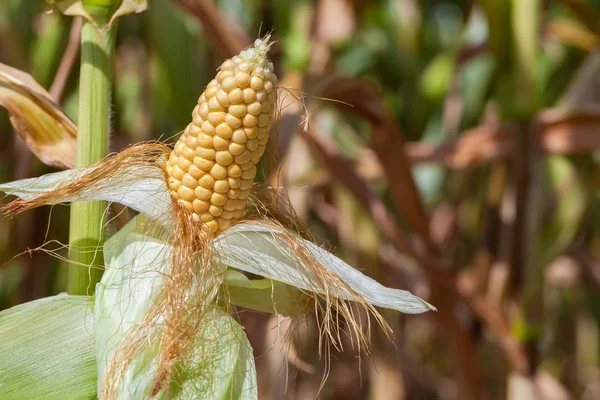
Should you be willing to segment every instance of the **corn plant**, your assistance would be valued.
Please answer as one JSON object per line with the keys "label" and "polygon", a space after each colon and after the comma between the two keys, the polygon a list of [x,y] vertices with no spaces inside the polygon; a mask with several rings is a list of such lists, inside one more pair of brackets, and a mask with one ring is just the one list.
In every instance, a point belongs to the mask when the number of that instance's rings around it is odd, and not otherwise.
{"label": "corn plant", "polygon": [[[330,345],[342,351],[342,336],[347,335],[358,349],[369,351],[370,336],[363,326],[375,321],[389,338],[393,333],[375,307],[382,307],[406,313],[421,313],[435,308],[407,291],[385,288],[313,242],[289,209],[280,205],[280,193],[254,183],[258,163],[265,150],[278,109],[278,81],[267,55],[273,40],[267,34],[238,55],[224,62],[197,102],[189,124],[173,148],[162,142],[136,143],[121,152],[106,156],[114,39],[117,17],[146,8],[144,1],[56,1],[56,6],[65,13],[84,16],[76,168],[27,179],[0,184],[0,191],[18,198],[1,209],[7,217],[44,205],[71,203],[69,293],[22,304],[0,313],[0,399],[63,399],[202,398],[249,399],[258,398],[253,352],[242,327],[232,315],[236,307],[296,318],[311,314],[316,318],[322,340],[319,350],[327,361]],[[15,128],[26,137],[42,160],[51,163],[57,159],[36,145],[51,142],[55,151],[64,140],[72,144],[74,123],[63,113],[47,92],[35,85],[31,78],[7,67],[2,69],[1,103],[10,111]],[[137,211],[136,216],[104,242],[111,220],[106,217],[109,203],[118,203]]]}

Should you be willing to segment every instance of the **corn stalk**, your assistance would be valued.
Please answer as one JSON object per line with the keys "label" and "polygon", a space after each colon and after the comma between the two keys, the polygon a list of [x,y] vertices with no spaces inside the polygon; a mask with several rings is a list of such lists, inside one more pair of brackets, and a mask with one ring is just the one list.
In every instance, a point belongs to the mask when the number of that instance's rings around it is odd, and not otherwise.
{"label": "corn stalk", "polygon": [[[81,62],[80,73],[78,133],[76,167],[84,167],[98,161],[107,155],[109,147],[109,113],[111,97],[112,73],[116,32],[116,23],[101,29],[97,28],[108,23],[114,9],[110,1],[89,1],[84,3],[85,10],[95,18],[94,22],[86,20],[82,26],[81,45]],[[71,207],[69,259],[73,261],[69,268],[68,287],[68,294],[91,294],[102,275],[101,265],[103,264],[102,245],[104,241],[104,230],[106,202],[76,202]],[[90,266],[89,270],[81,266]]]}

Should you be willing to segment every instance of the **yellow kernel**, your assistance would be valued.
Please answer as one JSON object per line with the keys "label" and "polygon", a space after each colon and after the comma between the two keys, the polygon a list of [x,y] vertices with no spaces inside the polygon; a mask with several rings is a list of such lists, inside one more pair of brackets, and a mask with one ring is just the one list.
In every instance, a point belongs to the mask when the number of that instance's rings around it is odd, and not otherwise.
{"label": "yellow kernel", "polygon": [[250,84],[250,86],[253,90],[258,91],[262,89],[264,85],[263,80],[257,76],[253,76],[251,79]]}
{"label": "yellow kernel", "polygon": [[268,81],[272,82],[273,85],[276,85],[278,81],[277,77],[276,76],[273,72],[268,72],[265,79]]}
{"label": "yellow kernel", "polygon": [[242,129],[236,129],[232,134],[232,142],[239,144],[244,144],[247,140],[247,136],[244,130]]}
{"label": "yellow kernel", "polygon": [[207,160],[212,160],[215,158],[216,152],[214,149],[210,148],[198,147],[196,150],[196,155]]}
{"label": "yellow kernel", "polygon": [[180,181],[181,181],[184,175],[185,175],[185,171],[184,171],[177,165],[176,165],[172,167],[171,174],[172,177]]}
{"label": "yellow kernel", "polygon": [[273,92],[274,88],[274,86],[272,82],[268,81],[267,80],[264,84],[264,89],[267,94],[269,94]]}
{"label": "yellow kernel", "polygon": [[232,211],[236,209],[238,204],[238,200],[236,199],[228,199],[226,203],[224,204],[223,208],[228,211]]}
{"label": "yellow kernel", "polygon": [[215,164],[210,171],[210,175],[216,180],[225,178],[227,175],[227,168],[219,164]]}
{"label": "yellow kernel", "polygon": [[230,152],[225,150],[226,151],[218,151],[216,155],[216,162],[221,165],[226,166],[232,164],[233,160],[233,156]]}
{"label": "yellow kernel", "polygon": [[232,189],[230,188],[227,193],[228,198],[233,199],[237,199],[239,196],[241,192],[239,188],[237,189]]}
{"label": "yellow kernel", "polygon": [[233,212],[233,218],[238,219],[238,220],[242,218],[244,210],[242,209],[238,209]]}
{"label": "yellow kernel", "polygon": [[215,127],[208,121],[204,121],[201,127],[201,131],[205,134],[209,135],[210,136],[214,136],[215,132]]}
{"label": "yellow kernel", "polygon": [[251,161],[256,164],[259,161],[263,154],[262,150],[261,152],[260,150],[260,146],[256,151],[252,152],[252,154]]}
{"label": "yellow kernel", "polygon": [[256,93],[253,89],[249,88],[247,88],[243,90],[243,101],[245,104],[249,104],[255,101],[256,97]]}
{"label": "yellow kernel", "polygon": [[224,79],[222,83],[221,82],[221,87],[225,92],[229,93],[235,89],[237,88],[237,86],[234,78],[233,77],[229,77],[225,79]]}
{"label": "yellow kernel", "polygon": [[[251,180],[244,180],[246,181],[242,181],[242,186],[247,186],[246,190],[242,190],[238,199],[239,202],[243,202],[243,200],[246,200],[250,195],[250,190],[253,185],[253,181]],[[238,209],[240,208],[238,202]],[[246,182],[245,184],[243,183]]]}
{"label": "yellow kernel", "polygon": [[267,99],[267,93],[263,90],[259,90],[261,91],[257,91],[256,95],[257,97],[257,101],[261,103],[265,102]]}
{"label": "yellow kernel", "polygon": [[185,145],[192,150],[195,150],[198,145],[197,137],[191,136],[187,136],[185,140]]}
{"label": "yellow kernel", "polygon": [[206,174],[206,173],[198,168],[194,165],[192,164],[188,169],[187,173],[196,180],[199,179]]}
{"label": "yellow kernel", "polygon": [[264,68],[266,66],[266,62],[262,62],[264,61],[263,60],[259,61],[259,66],[254,69],[253,74],[253,75],[258,77],[264,82],[265,73]]}
{"label": "yellow kernel", "polygon": [[260,115],[262,108],[261,103],[260,103],[257,101],[256,101],[247,106],[247,110],[249,114],[256,116]]}
{"label": "yellow kernel", "polygon": [[182,185],[178,190],[178,194],[181,199],[191,202],[196,197],[194,189],[188,187],[184,185]]}
{"label": "yellow kernel", "polygon": [[201,131],[201,127],[204,122],[203,119],[199,126],[194,123],[189,125],[188,126],[187,131],[188,129],[188,135],[195,136],[197,136]]}
{"label": "yellow kernel", "polygon": [[261,127],[266,127],[270,122],[270,115],[266,113],[261,113],[258,117],[258,126]]}
{"label": "yellow kernel", "polygon": [[227,173],[229,177],[237,177],[241,176],[242,172],[242,170],[240,166],[236,164],[230,164],[227,169]]}
{"label": "yellow kernel", "polygon": [[223,208],[218,206],[212,205],[210,205],[208,212],[215,217],[217,217],[221,215],[223,211]]}
{"label": "yellow kernel", "polygon": [[218,136],[215,136],[213,140],[213,144],[214,148],[218,151],[227,149],[229,147],[229,143],[230,143],[229,139],[224,139]]}
{"label": "yellow kernel", "polygon": [[223,231],[228,228],[229,228],[231,224],[231,220],[229,219],[221,218],[217,218],[218,229],[221,231]]}
{"label": "yellow kernel", "polygon": [[212,220],[205,223],[205,224],[209,230],[213,232],[213,233],[217,232],[218,228],[218,223],[214,220]]}
{"label": "yellow kernel", "polygon": [[215,112],[210,112],[207,119],[213,126],[216,126],[225,121],[225,117],[226,113],[223,111],[217,111]]}
{"label": "yellow kernel", "polygon": [[195,198],[206,201],[210,199],[213,192],[212,191],[201,186],[199,186],[194,189]]}
{"label": "yellow kernel", "polygon": [[242,122],[241,119],[234,116],[228,113],[225,118],[225,121],[232,129],[236,129],[241,127],[242,126]]}
{"label": "yellow kernel", "polygon": [[252,188],[253,184],[253,179],[243,179],[241,182],[240,189],[241,189],[240,198],[239,196],[238,200],[242,199],[241,200],[248,197],[245,194],[245,192],[250,190]]}
{"label": "yellow kernel", "polygon": [[216,85],[212,85],[208,87],[207,87],[205,91],[204,90],[204,95],[207,100],[209,100],[214,97],[218,89],[218,86]]}
{"label": "yellow kernel", "polygon": [[[229,177],[228,179],[228,183],[230,187],[231,188],[236,189],[240,187],[241,185],[241,178],[239,177]],[[241,177],[241,174],[240,175]]]}
{"label": "yellow kernel", "polygon": [[231,220],[233,217],[234,212],[232,211],[228,211],[224,210],[220,216],[221,219],[227,219]]}
{"label": "yellow kernel", "polygon": [[251,160],[247,162],[246,163],[241,165],[242,171],[246,171],[250,169],[255,166],[255,163]]}
{"label": "yellow kernel", "polygon": [[177,143],[175,146],[174,151],[176,156],[180,156],[185,145],[185,140],[183,140],[183,135],[182,137]]}
{"label": "yellow kernel", "polygon": [[208,102],[208,107],[210,112],[219,111],[224,111],[224,108],[221,106],[216,98],[217,97],[212,97]]}
{"label": "yellow kernel", "polygon": [[231,143],[229,146],[229,151],[234,157],[243,153],[245,149],[245,145],[243,144],[235,143]]}
{"label": "yellow kernel", "polygon": [[251,127],[256,126],[258,121],[257,117],[254,116],[250,114],[247,114],[243,117],[242,122],[243,126],[246,127]]}
{"label": "yellow kernel", "polygon": [[243,104],[239,104],[237,105],[230,105],[228,109],[228,114],[238,118],[243,118],[246,113],[246,106]]}
{"label": "yellow kernel", "polygon": [[234,105],[237,104],[241,104],[243,100],[243,91],[238,88],[234,88],[229,94],[229,99],[230,103]]}
{"label": "yellow kernel", "polygon": [[229,60],[224,61],[221,66],[220,68],[222,71],[225,70],[232,70],[234,67],[234,65],[230,58]]}
{"label": "yellow kernel", "polygon": [[259,147],[261,146],[265,146],[269,139],[269,137],[270,136],[266,135],[263,137],[258,139],[259,141]]}
{"label": "yellow kernel", "polygon": [[182,156],[187,159],[193,159],[195,156],[196,155],[196,151],[192,148],[188,146],[184,146],[182,152]]}
{"label": "yellow kernel", "polygon": [[193,161],[193,164],[198,168],[204,171],[209,171],[212,167],[214,164],[214,162],[200,157],[195,157]]}
{"label": "yellow kernel", "polygon": [[200,216],[200,220],[205,223],[213,220],[215,218],[209,213],[204,213]]}
{"label": "yellow kernel", "polygon": [[178,204],[179,204],[185,207],[186,209],[191,210],[192,210],[192,203],[188,201],[182,200],[178,200]]}
{"label": "yellow kernel", "polygon": [[225,122],[220,124],[216,127],[216,134],[220,137],[224,139],[228,139],[232,136],[233,132],[232,128]]}
{"label": "yellow kernel", "polygon": [[217,92],[216,97],[217,100],[222,107],[228,107],[230,104],[228,93],[221,89]]}
{"label": "yellow kernel", "polygon": [[217,74],[216,78],[218,82],[222,82],[227,78],[235,76],[233,75],[235,74],[231,71],[221,71]]}
{"label": "yellow kernel", "polygon": [[257,137],[258,137],[260,141],[260,139],[266,137],[264,136],[268,136],[269,131],[268,127],[261,127],[263,128],[258,128],[258,133]]}
{"label": "yellow kernel", "polygon": [[229,184],[228,184],[227,180],[223,179],[215,182],[213,189],[215,192],[220,193],[224,193],[228,192],[229,188]]}
{"label": "yellow kernel", "polygon": [[204,133],[200,133],[197,137],[197,144],[199,147],[208,148],[212,148],[213,146],[213,137],[208,135]]}
{"label": "yellow kernel", "polygon": [[227,200],[227,198],[225,194],[219,193],[212,193],[210,200],[213,205],[221,206],[225,204]]}
{"label": "yellow kernel", "polygon": [[273,105],[274,104],[275,104],[277,97],[277,93],[275,92],[271,92],[267,97],[267,101]]}
{"label": "yellow kernel", "polygon": [[256,174],[256,168],[253,164],[252,168],[249,169],[245,171],[243,171],[242,176],[242,180],[246,179],[250,179],[252,180],[255,178]]}
{"label": "yellow kernel", "polygon": [[248,139],[252,139],[258,136],[258,131],[259,131],[257,127],[246,127],[248,128],[244,128],[244,132],[245,132]]}
{"label": "yellow kernel", "polygon": [[235,157],[234,159],[236,163],[242,165],[250,161],[251,157],[251,152],[247,150],[244,151],[244,152],[236,156]]}
{"label": "yellow kernel", "polygon": [[181,183],[191,189],[195,189],[198,185],[198,181],[194,178],[188,173],[186,173],[183,178]]}
{"label": "yellow kernel", "polygon": [[271,110],[272,106],[272,103],[271,103],[267,101],[267,102],[262,103],[262,111],[263,113],[267,113]]}
{"label": "yellow kernel", "polygon": [[204,102],[198,106],[198,113],[200,117],[204,120],[206,120],[208,117],[209,111],[207,103]]}
{"label": "yellow kernel", "polygon": [[247,146],[248,150],[253,151],[258,147],[259,143],[257,138],[253,138],[255,139],[248,140],[247,144],[246,142],[246,148]]}
{"label": "yellow kernel", "polygon": [[210,206],[208,202],[197,199],[193,199],[192,205],[194,212],[199,213],[197,214],[202,213],[208,210],[209,206]]}
{"label": "yellow kernel", "polygon": [[195,125],[200,126],[204,120],[198,113],[198,111],[196,108],[192,114],[192,124],[190,125]]}
{"label": "yellow kernel", "polygon": [[235,80],[238,86],[243,88],[248,86],[250,83],[251,79],[250,75],[246,72],[241,71],[235,74]]}
{"label": "yellow kernel", "polygon": [[[180,181],[173,178],[169,178],[168,184],[169,182],[169,188],[174,192],[175,192],[180,188],[182,184]],[[177,193],[172,193],[174,194],[178,196]]]}
{"label": "yellow kernel", "polygon": [[192,163],[192,162],[187,159],[183,157],[179,157],[177,164],[180,169],[184,171],[187,171]]}
{"label": "yellow kernel", "polygon": [[199,186],[201,186],[206,189],[211,189],[213,186],[215,182],[215,179],[209,174],[205,174],[204,176],[200,178],[198,182]]}

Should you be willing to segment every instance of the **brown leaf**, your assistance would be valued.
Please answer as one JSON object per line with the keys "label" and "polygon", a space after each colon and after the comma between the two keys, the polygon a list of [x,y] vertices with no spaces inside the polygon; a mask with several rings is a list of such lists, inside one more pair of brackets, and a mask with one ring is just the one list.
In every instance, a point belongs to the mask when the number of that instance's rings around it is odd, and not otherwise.
{"label": "brown leaf", "polygon": [[21,136],[32,152],[44,163],[59,168],[72,168],[75,163],[77,129],[75,124],[61,109],[52,96],[29,75],[21,71],[0,63],[0,105],[8,109],[12,125]]}

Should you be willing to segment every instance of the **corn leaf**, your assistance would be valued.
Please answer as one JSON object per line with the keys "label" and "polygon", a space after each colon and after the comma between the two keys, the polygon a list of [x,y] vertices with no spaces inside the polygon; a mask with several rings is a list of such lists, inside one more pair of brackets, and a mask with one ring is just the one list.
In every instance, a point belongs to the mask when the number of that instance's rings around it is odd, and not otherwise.
{"label": "corn leaf", "polygon": [[0,398],[4,400],[41,399],[70,399],[77,400],[94,398],[96,394],[96,374],[93,331],[93,323],[90,298],[85,296],[72,296],[63,294],[34,301],[16,306],[0,313]]}
{"label": "corn leaf", "polygon": [[[231,267],[285,283],[306,290],[315,290],[318,286],[311,277],[301,274],[303,268],[299,264],[299,259],[295,257],[287,241],[282,237],[265,226],[252,222],[245,222],[228,229],[219,236],[215,243],[221,262]],[[335,274],[342,279],[356,292],[373,305],[396,310],[406,313],[420,313],[436,309],[423,300],[407,291],[387,288],[353,268],[334,255],[314,244],[301,238],[297,238],[327,270]],[[341,297],[347,300],[356,300],[355,296],[342,288]]]}
{"label": "corn leaf", "polygon": [[251,280],[239,272],[232,270],[227,270],[227,293],[224,295],[225,299],[233,304],[252,310],[273,314],[277,314],[287,316],[296,316],[314,310],[313,298],[292,286],[279,282],[268,279],[255,280]]}
{"label": "corn leaf", "polygon": [[[103,245],[107,269],[96,291],[96,299],[94,311],[99,392],[110,363],[116,350],[132,327],[140,322],[158,294],[170,268],[171,246],[141,233],[147,228],[143,223],[144,219],[137,217]],[[184,365],[177,366],[177,375],[170,389],[170,398],[182,399],[197,398],[236,399],[252,399],[257,398],[254,361],[251,347],[241,327],[227,314],[215,306],[207,318],[208,323],[204,325],[196,338],[195,346]],[[137,398],[149,398],[154,388],[155,357],[157,353],[158,337],[150,337],[146,348],[136,356],[124,374],[116,397],[122,399]],[[161,392],[157,398],[166,398],[167,394]]]}
{"label": "corn leaf", "polygon": [[[151,167],[136,167],[135,171],[125,168],[118,171],[116,176],[101,181],[76,197],[57,197],[50,204],[78,201],[101,200],[123,204],[148,216],[157,220],[165,225],[169,225],[171,221],[171,200],[166,188],[164,177],[159,169]],[[0,184],[0,190],[7,194],[16,196],[24,200],[31,200],[42,194],[47,193],[59,185],[74,181],[93,170],[94,166],[87,168],[76,169],[44,175],[40,177],[21,180]]]}
{"label": "corn leaf", "polygon": [[0,105],[6,108],[10,114],[10,119],[13,126],[33,153],[42,161],[47,164],[58,168],[70,168],[74,166],[77,128],[73,121],[64,113],[49,93],[28,74],[0,63]]}

